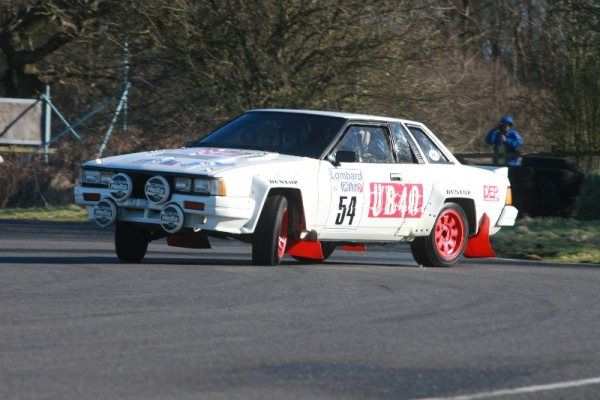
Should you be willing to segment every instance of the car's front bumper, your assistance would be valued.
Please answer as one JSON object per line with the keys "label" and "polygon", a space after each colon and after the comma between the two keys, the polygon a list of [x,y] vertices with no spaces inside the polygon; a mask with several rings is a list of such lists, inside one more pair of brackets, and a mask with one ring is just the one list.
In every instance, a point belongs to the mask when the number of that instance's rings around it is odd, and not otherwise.
{"label": "car's front bumper", "polygon": [[[117,202],[113,200],[118,210],[117,220],[157,225],[161,225],[160,215],[162,208],[168,204],[176,204],[182,209],[184,216],[183,227],[196,229],[211,230],[235,234],[247,233],[245,226],[252,217],[255,209],[255,201],[249,197],[205,196],[174,193],[168,201],[160,205],[156,205],[144,199],[129,199],[123,202]],[[100,199],[112,199],[107,188],[85,187],[78,185],[75,188],[75,199],[76,203],[87,207],[89,220],[94,220],[94,207],[98,201],[87,201],[83,198],[85,193],[99,194]],[[191,202],[203,204],[203,210],[186,208],[186,202]]]}

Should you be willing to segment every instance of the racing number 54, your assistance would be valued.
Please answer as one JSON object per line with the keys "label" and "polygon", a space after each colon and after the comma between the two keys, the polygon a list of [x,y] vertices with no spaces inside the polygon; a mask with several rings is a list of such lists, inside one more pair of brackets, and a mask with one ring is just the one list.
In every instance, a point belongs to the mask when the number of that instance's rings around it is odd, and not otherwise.
{"label": "racing number 54", "polygon": [[353,220],[355,216],[356,208],[356,196],[351,196],[347,205],[348,196],[340,196],[339,201],[339,206],[338,204],[339,211],[336,217],[335,224],[338,225],[342,225],[347,216],[349,218],[348,225],[352,225]]}

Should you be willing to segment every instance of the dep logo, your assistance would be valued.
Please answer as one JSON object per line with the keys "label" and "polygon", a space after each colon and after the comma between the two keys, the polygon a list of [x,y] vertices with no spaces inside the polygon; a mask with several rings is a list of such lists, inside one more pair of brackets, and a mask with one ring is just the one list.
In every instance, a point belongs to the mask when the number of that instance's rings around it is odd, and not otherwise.
{"label": "dep logo", "polygon": [[485,201],[499,201],[499,191],[497,186],[489,185],[484,185],[483,188],[483,196]]}

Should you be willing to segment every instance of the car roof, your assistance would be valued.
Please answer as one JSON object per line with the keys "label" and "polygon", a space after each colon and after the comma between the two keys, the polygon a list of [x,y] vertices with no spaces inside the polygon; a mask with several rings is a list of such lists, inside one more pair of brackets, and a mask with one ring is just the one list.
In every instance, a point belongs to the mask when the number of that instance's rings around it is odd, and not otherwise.
{"label": "car roof", "polygon": [[252,109],[247,112],[274,112],[291,113],[315,115],[333,117],[341,118],[350,120],[373,121],[400,122],[423,125],[420,122],[397,118],[390,118],[390,117],[361,114],[339,112],[299,109]]}

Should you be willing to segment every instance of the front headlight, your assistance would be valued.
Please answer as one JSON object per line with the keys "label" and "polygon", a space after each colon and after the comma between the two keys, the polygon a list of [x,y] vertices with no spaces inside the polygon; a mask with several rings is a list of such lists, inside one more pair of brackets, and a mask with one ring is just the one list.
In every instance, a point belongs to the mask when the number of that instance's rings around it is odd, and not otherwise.
{"label": "front headlight", "polygon": [[85,184],[100,184],[101,182],[101,175],[100,171],[96,170],[85,170],[85,168],[82,172],[82,183]]}
{"label": "front headlight", "polygon": [[200,178],[198,179],[194,179],[193,187],[193,191],[196,193],[210,195],[222,196],[226,196],[226,190],[224,182],[221,178],[211,179]]}
{"label": "front headlight", "polygon": [[191,191],[192,181],[190,178],[175,178],[175,190],[185,192],[189,192]]}
{"label": "front headlight", "polygon": [[202,194],[210,194],[211,190],[211,181],[213,180],[207,179],[194,179],[194,192]]}
{"label": "front headlight", "polygon": [[108,184],[114,174],[112,171],[106,171],[92,170],[82,169],[80,175],[80,180],[81,184],[100,185],[108,186]]}
{"label": "front headlight", "polygon": [[100,182],[102,185],[106,185],[107,187],[114,174],[112,171],[101,171]]}

